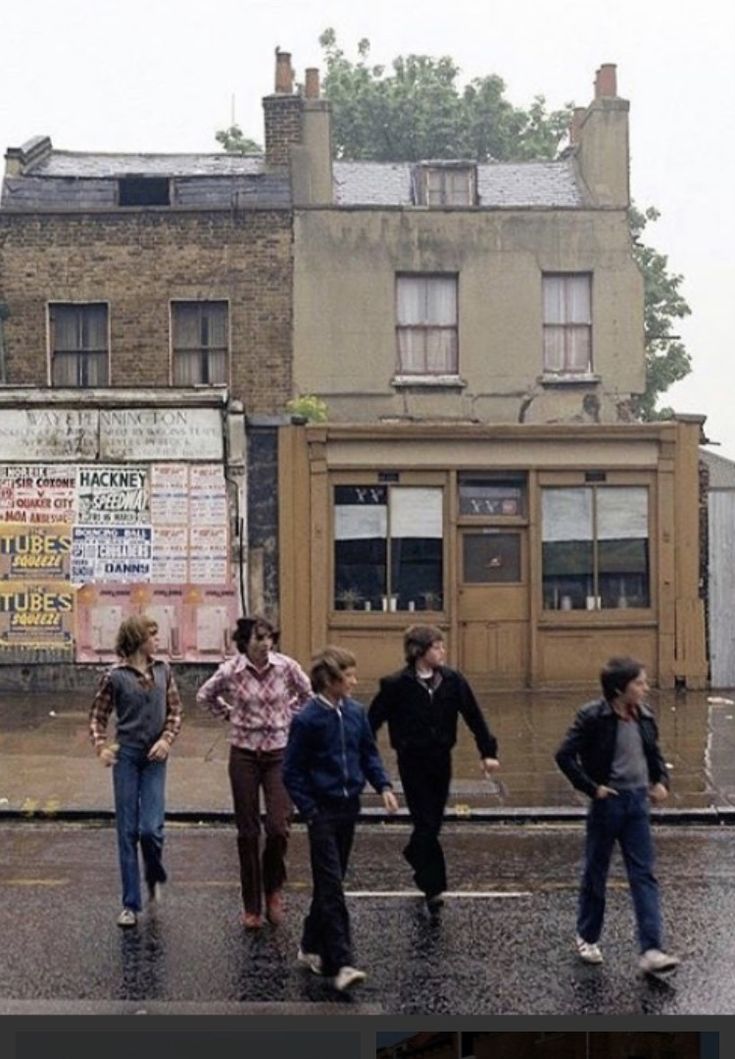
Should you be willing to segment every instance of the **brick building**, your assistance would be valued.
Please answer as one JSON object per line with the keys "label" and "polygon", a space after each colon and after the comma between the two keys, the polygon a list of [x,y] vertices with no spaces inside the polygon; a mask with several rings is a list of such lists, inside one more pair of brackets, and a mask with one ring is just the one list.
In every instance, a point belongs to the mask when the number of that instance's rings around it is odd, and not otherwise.
{"label": "brick building", "polygon": [[[214,492],[207,509],[191,493],[203,455],[185,446],[187,492],[174,527],[142,514],[141,535],[119,529],[115,550],[149,548],[145,562],[120,563],[114,605],[147,606],[156,577],[179,575],[187,599],[209,571],[232,608],[280,610],[284,647],[304,660],[327,640],[355,648],[367,679],[399,662],[399,633],[416,613],[445,629],[451,657],[476,680],[505,686],[587,683],[611,651],[641,654],[659,684],[701,686],[706,676],[702,606],[698,591],[697,445],[702,418],[650,425],[631,421],[631,400],[644,389],[643,286],[631,253],[628,225],[628,103],[618,96],[614,66],[597,71],[594,100],[575,114],[569,149],[557,161],[514,165],[465,161],[378,164],[332,159],[329,103],[320,97],[318,71],[307,70],[303,92],[296,92],[289,55],[277,51],[275,91],[264,99],[265,156],[98,155],[54,150],[47,136],[8,150],[0,211],[0,407],[14,414],[0,444],[6,522],[24,496],[20,481],[49,480],[44,465],[66,461],[72,478],[86,462],[110,461],[101,431],[114,411],[131,423],[137,411],[178,406],[192,430],[202,402],[221,419],[219,445],[208,448]],[[133,431],[114,459],[149,483],[172,480],[175,460],[162,427],[142,454]],[[93,569],[78,556],[104,543],[80,521],[77,486],[65,535],[72,562],[58,565],[73,600],[82,576],[105,574],[103,557]],[[316,394],[329,406],[329,422],[321,427],[289,424],[285,402],[297,394]],[[100,413],[86,451],[64,440],[70,421],[90,409]],[[207,535],[191,532],[199,511],[220,522],[216,563],[207,565]],[[56,423],[45,449],[27,445],[40,409]],[[21,525],[7,536],[10,553],[29,546]],[[133,578],[151,566],[142,588]]]}

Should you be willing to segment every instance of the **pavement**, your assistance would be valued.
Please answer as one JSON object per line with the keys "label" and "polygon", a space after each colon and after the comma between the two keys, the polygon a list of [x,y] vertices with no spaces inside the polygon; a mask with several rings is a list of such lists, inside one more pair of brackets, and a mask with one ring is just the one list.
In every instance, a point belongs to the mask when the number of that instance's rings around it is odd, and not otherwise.
{"label": "pavement", "polygon": [[[580,704],[596,695],[592,687],[588,694],[566,691],[512,691],[480,696],[481,706],[500,744],[501,771],[497,782],[483,780],[472,738],[463,729],[454,757],[454,777],[447,819],[512,823],[579,820],[584,816],[586,799],[576,793],[555,766],[553,754]],[[40,693],[0,691],[0,819],[110,820],[112,813],[111,775],[91,752],[87,729],[88,693],[64,691]],[[715,692],[652,692],[651,704],[658,716],[663,752],[671,770],[672,790],[666,808],[654,811],[654,819],[668,823],[735,823],[735,690]],[[227,769],[227,726],[196,707],[192,691],[184,691],[185,720],[170,760],[167,788],[167,817],[184,822],[230,823],[232,816]],[[366,794],[362,816],[366,822],[386,819],[377,796]],[[378,744],[400,795],[393,755],[383,731]],[[397,819],[405,822],[405,809]]]}

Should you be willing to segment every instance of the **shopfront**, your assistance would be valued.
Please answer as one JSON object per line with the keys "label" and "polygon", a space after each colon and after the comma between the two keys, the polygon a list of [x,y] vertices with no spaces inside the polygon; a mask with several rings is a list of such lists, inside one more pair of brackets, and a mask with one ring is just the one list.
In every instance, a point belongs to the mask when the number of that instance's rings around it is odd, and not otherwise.
{"label": "shopfront", "polygon": [[706,673],[702,607],[698,595],[698,502],[697,450],[700,420],[683,420],[672,423],[599,426],[533,426],[411,425],[288,427],[281,431],[280,461],[281,616],[284,644],[303,657],[327,642],[338,642],[356,651],[362,675],[369,680],[401,663],[401,631],[412,622],[435,623],[445,631],[451,660],[481,686],[518,687],[594,682],[602,660],[615,653],[633,654],[646,662],[651,678],[662,685],[702,686]]}

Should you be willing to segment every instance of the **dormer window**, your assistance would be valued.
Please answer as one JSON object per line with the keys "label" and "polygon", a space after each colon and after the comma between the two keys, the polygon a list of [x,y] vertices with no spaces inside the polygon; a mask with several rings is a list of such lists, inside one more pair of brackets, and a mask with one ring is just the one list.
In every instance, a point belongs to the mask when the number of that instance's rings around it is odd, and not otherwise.
{"label": "dormer window", "polygon": [[152,177],[125,177],[118,180],[118,201],[120,206],[170,206],[170,187],[168,178]]}
{"label": "dormer window", "polygon": [[475,206],[477,201],[476,184],[476,165],[468,163],[440,162],[438,163],[425,163],[417,167],[414,178],[416,204],[430,206]]}

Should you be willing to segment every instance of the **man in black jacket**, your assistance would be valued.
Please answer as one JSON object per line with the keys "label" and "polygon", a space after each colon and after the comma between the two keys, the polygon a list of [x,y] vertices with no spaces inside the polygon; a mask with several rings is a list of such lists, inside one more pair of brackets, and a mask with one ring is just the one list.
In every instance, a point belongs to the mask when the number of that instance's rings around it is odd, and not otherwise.
{"label": "man in black jacket", "polygon": [[656,720],[644,701],[649,689],[644,665],[628,657],[610,659],[600,673],[603,697],[582,707],[555,756],[557,764],[575,787],[591,798],[587,820],[585,862],[578,904],[576,948],[583,962],[601,964],[603,957],[598,943],[603,927],[606,883],[613,846],[618,840],[624,860],[635,911],[641,953],[639,966],[645,973],[671,971],[680,961],[663,950],[659,889],[653,870],[654,850],[650,825],[649,802],[662,802],[668,795],[668,773],[659,747]]}
{"label": "man in black jacket", "polygon": [[391,746],[396,751],[398,768],[414,830],[403,854],[414,871],[415,883],[424,894],[430,911],[440,908],[446,884],[445,861],[439,838],[451,780],[451,752],[457,737],[457,718],[461,715],[473,734],[487,778],[499,768],[496,740],[489,730],[470,686],[462,674],[444,665],[445,647],[442,631],[435,626],[415,625],[406,630],[404,637],[406,668],[381,680],[380,688],[369,709],[369,720],[374,733],[387,721]]}

